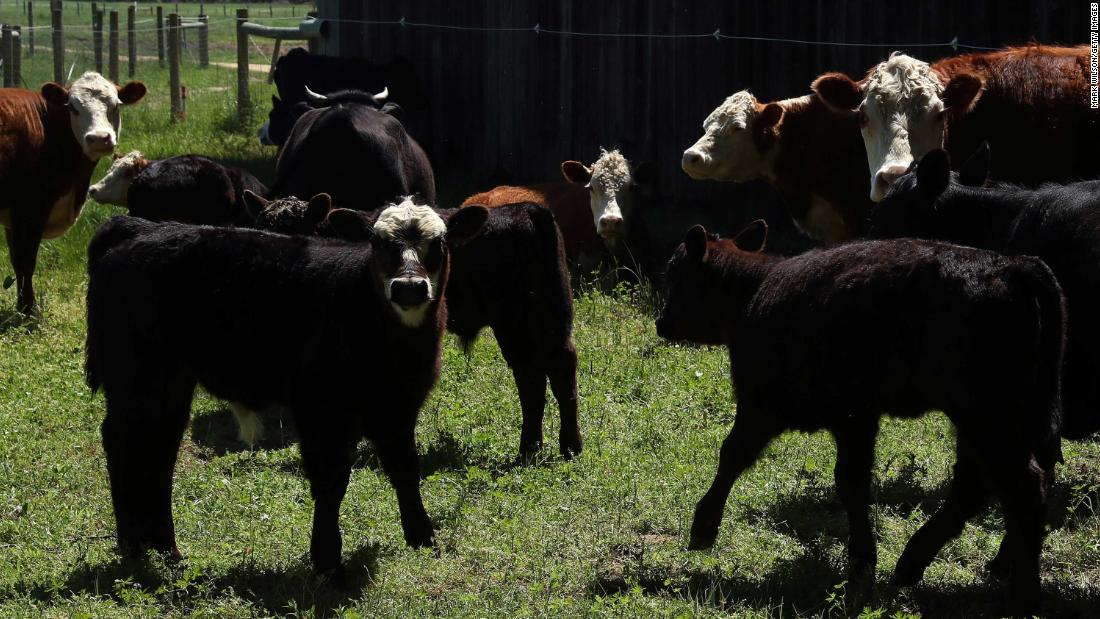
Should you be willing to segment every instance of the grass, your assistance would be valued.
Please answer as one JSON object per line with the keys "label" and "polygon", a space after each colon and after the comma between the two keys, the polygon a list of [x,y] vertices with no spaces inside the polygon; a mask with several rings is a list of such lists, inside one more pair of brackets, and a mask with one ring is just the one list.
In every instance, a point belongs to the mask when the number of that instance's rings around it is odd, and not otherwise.
{"label": "grass", "polygon": [[[200,395],[177,465],[174,511],[185,564],[123,563],[115,553],[113,520],[98,428],[105,406],[82,382],[86,245],[94,230],[117,210],[89,203],[79,223],[61,239],[44,242],[36,280],[45,317],[31,329],[13,320],[14,288],[0,295],[0,422],[0,616],[153,617],[344,616],[475,617],[584,616],[619,617],[816,616],[845,614],[843,587],[846,518],[833,490],[834,447],[826,435],[789,434],[776,441],[756,467],[735,485],[714,551],[685,551],[692,509],[714,474],[718,447],[736,413],[724,350],[672,346],[655,337],[650,306],[628,292],[580,291],[575,320],[585,452],[573,462],[560,461],[550,448],[534,465],[515,466],[520,413],[511,376],[488,332],[466,358],[448,335],[441,383],[423,411],[418,431],[427,508],[440,527],[438,554],[406,548],[400,531],[395,498],[368,445],[361,446],[341,519],[353,587],[343,592],[312,576],[307,559],[312,505],[290,429],[269,421],[269,440],[253,451],[241,446],[224,404]],[[995,552],[1004,526],[998,509],[987,510],[939,555],[920,587],[892,592],[885,584],[904,543],[943,498],[953,456],[950,426],[940,414],[919,421],[884,423],[873,489],[880,555],[877,600],[865,616],[981,616],[996,613],[1001,588],[983,577],[983,565]],[[176,124],[168,121],[167,74],[152,62],[138,66],[151,94],[124,114],[121,150],[139,148],[154,158],[193,152],[244,165],[270,180],[274,151],[254,140],[271,87],[254,83],[255,115],[245,126],[236,122],[232,70],[188,68],[189,120]],[[1100,444],[1087,441],[1067,445],[1042,565],[1050,616],[1089,616],[1100,603]],[[27,61],[28,83],[39,84],[51,74],[47,55]],[[556,436],[556,406],[550,401],[546,436]],[[6,255],[0,255],[0,274],[10,273]]]}

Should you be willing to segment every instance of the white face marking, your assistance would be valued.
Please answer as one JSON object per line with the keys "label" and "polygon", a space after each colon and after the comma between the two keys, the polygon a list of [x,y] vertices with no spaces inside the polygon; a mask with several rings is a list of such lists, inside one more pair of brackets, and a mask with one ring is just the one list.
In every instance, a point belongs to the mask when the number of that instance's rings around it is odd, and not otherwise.
{"label": "white face marking", "polygon": [[74,193],[71,189],[68,193],[60,197],[54,204],[51,209],[50,214],[42,235],[44,239],[52,239],[60,236],[66,232],[76,221],[79,215],[77,211],[74,197]]}
{"label": "white face marking", "polygon": [[748,89],[732,94],[704,120],[704,135],[691,147],[683,153],[682,169],[692,178],[698,180],[746,181],[758,178],[762,174],[763,159],[752,140],[752,128],[758,114],[758,102]]}
{"label": "white face marking", "polygon": [[[429,206],[415,204],[409,197],[402,202],[388,207],[381,212],[374,226],[374,234],[384,240],[407,243],[399,255],[403,265],[398,274],[382,283],[385,295],[403,325],[414,327],[421,325],[427,315],[428,306],[435,298],[439,288],[440,271],[428,272],[423,266],[431,245],[444,235],[446,227],[441,217]],[[404,306],[393,300],[393,288],[395,283],[402,285],[424,283],[427,289],[426,301],[414,306]],[[427,272],[427,278],[423,277],[419,272]]]}
{"label": "white face marking", "polygon": [[133,151],[115,160],[102,179],[97,183],[89,187],[89,195],[99,203],[127,207],[128,191],[131,183],[136,175],[140,171],[138,161],[144,161],[144,155],[139,151]]}
{"label": "white face marking", "polygon": [[617,150],[607,151],[601,149],[601,156],[591,167],[591,176],[589,184],[590,194],[590,205],[596,230],[608,243],[615,243],[624,224],[624,212],[629,212],[632,207],[632,188],[634,183],[629,162]]}
{"label": "white face marking", "polygon": [[865,97],[860,107],[862,130],[871,178],[871,200],[881,201],[893,181],[906,171],[911,163],[931,150],[942,147],[944,136],[943,103],[941,97],[945,86],[928,64],[903,54],[894,53],[889,59],[875,67],[863,88]]}
{"label": "white face marking", "polygon": [[117,144],[121,127],[120,108],[121,104],[117,87],[100,74],[90,71],[85,73],[73,83],[69,90],[69,106],[71,114],[71,126],[74,137],[81,146],[86,156],[93,161],[111,153]]}

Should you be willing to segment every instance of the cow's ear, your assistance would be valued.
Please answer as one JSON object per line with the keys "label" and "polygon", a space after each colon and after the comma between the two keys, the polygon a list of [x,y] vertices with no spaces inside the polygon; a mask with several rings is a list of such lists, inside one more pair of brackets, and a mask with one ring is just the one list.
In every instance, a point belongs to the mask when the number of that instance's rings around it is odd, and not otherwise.
{"label": "cow's ear", "polygon": [[735,246],[744,251],[754,253],[758,253],[764,250],[767,238],[768,230],[768,226],[765,220],[758,219],[752,222],[737,235],[734,240]]}
{"label": "cow's ear", "polygon": [[399,119],[403,116],[404,112],[402,107],[396,103],[390,102],[386,102],[381,108],[382,112]]}
{"label": "cow's ear", "polygon": [[812,90],[818,95],[828,108],[837,113],[844,114],[854,114],[863,100],[863,94],[859,84],[843,73],[826,73],[815,80],[811,85]]}
{"label": "cow's ear", "polygon": [[694,225],[688,232],[684,241],[687,257],[694,262],[701,262],[705,261],[707,252],[707,233],[705,228],[701,225]]}
{"label": "cow's ear", "polygon": [[133,104],[141,100],[147,94],[147,89],[144,83],[137,81],[130,81],[118,89],[118,95],[121,102],[125,105]]}
{"label": "cow's ear", "polygon": [[324,223],[337,238],[353,241],[364,241],[370,239],[372,235],[371,226],[364,213],[346,208],[337,208],[329,211]]}
{"label": "cow's ear", "polygon": [[924,155],[917,165],[916,173],[918,190],[927,198],[933,200],[943,193],[950,181],[950,162],[946,151],[939,149],[935,149]]}
{"label": "cow's ear", "polygon": [[959,183],[966,186],[977,187],[981,187],[985,185],[989,177],[991,164],[989,143],[985,141],[979,147],[967,160],[962,166],[959,171]]}
{"label": "cow's ear", "polygon": [[945,87],[944,92],[941,98],[944,104],[946,113],[955,118],[961,117],[971,109],[980,97],[982,82],[980,78],[970,73],[960,73],[951,78]]}
{"label": "cow's ear", "polygon": [[564,178],[571,183],[586,185],[591,181],[591,170],[580,162],[572,160],[568,160],[561,164],[561,170]]}
{"label": "cow's ear", "polygon": [[451,216],[447,222],[446,238],[449,246],[454,247],[459,247],[477,236],[481,231],[489,215],[487,207],[478,205],[471,205],[461,208]]}
{"label": "cow's ear", "polygon": [[69,92],[65,87],[53,82],[46,82],[41,88],[40,92],[43,97],[48,103],[58,105],[67,105],[69,98]]}
{"label": "cow's ear", "polygon": [[248,189],[244,189],[242,196],[247,209],[253,213],[259,214],[269,203],[269,201]]}
{"label": "cow's ear", "polygon": [[756,126],[761,129],[768,129],[777,126],[783,117],[784,111],[781,105],[774,103],[768,103],[759,113],[756,120]]}
{"label": "cow's ear", "polygon": [[332,200],[330,195],[326,193],[318,193],[309,200],[306,210],[306,218],[315,225],[323,221],[332,209]]}

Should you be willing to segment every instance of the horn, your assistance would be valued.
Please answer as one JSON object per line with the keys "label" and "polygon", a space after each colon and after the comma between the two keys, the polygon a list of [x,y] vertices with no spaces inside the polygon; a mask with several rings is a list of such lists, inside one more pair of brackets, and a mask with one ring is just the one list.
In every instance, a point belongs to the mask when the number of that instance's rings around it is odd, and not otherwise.
{"label": "horn", "polygon": [[379,92],[378,94],[372,95],[372,98],[376,104],[382,104],[387,98],[389,96],[388,87],[384,87],[383,91]]}
{"label": "horn", "polygon": [[307,100],[311,103],[324,103],[328,97],[324,95],[317,93],[313,91],[307,86],[305,86],[305,92]]}

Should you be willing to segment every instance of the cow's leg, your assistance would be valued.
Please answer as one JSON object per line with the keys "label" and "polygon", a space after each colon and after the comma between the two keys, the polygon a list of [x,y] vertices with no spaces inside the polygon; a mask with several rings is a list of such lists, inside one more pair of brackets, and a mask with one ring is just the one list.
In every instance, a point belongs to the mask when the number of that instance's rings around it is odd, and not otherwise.
{"label": "cow's leg", "polygon": [[1009,600],[1011,613],[1022,615],[1034,614],[1039,608],[1041,592],[1039,562],[1044,533],[1045,491],[1046,473],[1024,448],[1007,445],[991,446],[987,453],[1000,446],[1004,451],[990,454],[983,463],[987,475],[1002,505],[1006,526],[1006,539],[1001,548],[1010,556],[1011,570],[1009,585]]}
{"label": "cow's leg", "polygon": [[403,531],[407,544],[414,547],[432,546],[434,542],[434,527],[423,504],[420,492],[420,474],[414,427],[397,430],[394,434],[374,443],[383,468],[395,490],[397,495]]}
{"label": "cow's leg", "polygon": [[32,281],[45,222],[41,221],[18,218],[13,221],[13,227],[5,230],[10,259],[15,273],[17,288],[17,310],[26,315],[34,315],[37,311],[36,300]]}
{"label": "cow's leg", "polygon": [[717,472],[710,488],[697,504],[691,529],[689,549],[698,550],[711,547],[717,536],[725,505],[733,485],[739,476],[753,464],[770,441],[779,433],[774,427],[756,421],[761,415],[752,410],[745,402],[739,405],[737,418],[731,431],[722,444]]}
{"label": "cow's leg", "polygon": [[342,541],[339,526],[339,510],[349,482],[351,469],[352,434],[346,425],[324,416],[308,418],[296,411],[295,418],[299,430],[300,446],[303,467],[310,484],[311,494],[314,500],[314,512],[310,551],[312,563],[318,573],[334,572],[339,575]]}
{"label": "cow's leg", "polygon": [[101,433],[107,466],[119,548],[124,554],[135,555],[141,552],[141,531],[144,518],[141,510],[142,492],[138,485],[136,470],[146,464],[140,461],[135,444],[138,439],[132,431],[133,427],[129,422],[129,415],[122,412],[123,406],[114,402],[108,396],[107,413],[101,428]]}
{"label": "cow's leg", "polygon": [[519,396],[522,413],[522,423],[519,453],[521,459],[529,459],[541,449],[543,438],[542,428],[546,397],[547,373],[540,365],[525,359],[512,363],[512,369]]}
{"label": "cow's leg", "polygon": [[897,563],[891,582],[894,586],[913,586],[922,579],[924,571],[947,542],[960,534],[966,522],[975,515],[987,504],[990,492],[983,480],[972,447],[967,446],[967,439],[960,435],[957,439],[955,473],[948,496],[935,514],[910,539]]}
{"label": "cow's leg", "polygon": [[152,548],[177,559],[182,556],[177,548],[172,513],[172,490],[174,469],[182,439],[188,422],[195,384],[193,380],[178,376],[167,388],[163,408],[163,417],[151,428],[146,443],[147,461],[151,464],[145,474],[150,481],[149,486],[154,490],[150,493],[151,509],[146,541]]}
{"label": "cow's leg", "polygon": [[579,428],[577,398],[577,358],[575,349],[570,339],[554,357],[549,365],[549,379],[552,391],[558,403],[560,415],[559,447],[562,456],[568,459],[582,451],[582,441]]}
{"label": "cow's leg", "polygon": [[874,449],[878,428],[878,418],[861,417],[857,415],[842,427],[833,430],[837,451],[837,459],[834,474],[838,494],[847,512],[849,523],[849,538],[848,551],[850,578],[859,588],[869,588],[877,560],[877,553],[869,511],[871,475],[874,458]]}

